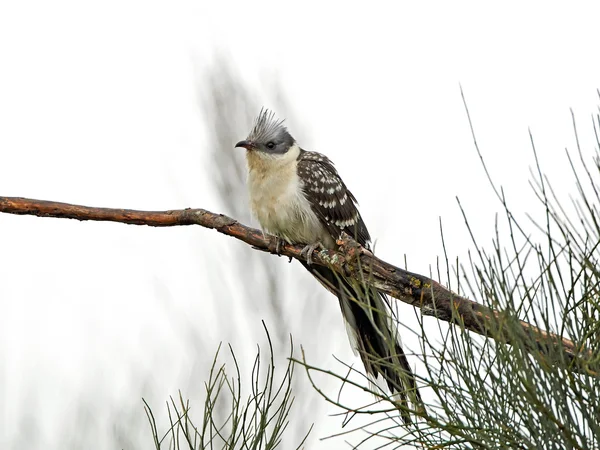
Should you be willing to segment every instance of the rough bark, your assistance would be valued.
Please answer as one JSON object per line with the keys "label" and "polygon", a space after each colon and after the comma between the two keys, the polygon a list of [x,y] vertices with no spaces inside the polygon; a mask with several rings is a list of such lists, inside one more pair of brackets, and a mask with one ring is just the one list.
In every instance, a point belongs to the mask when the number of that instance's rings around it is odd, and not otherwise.
{"label": "rough bark", "polygon": [[[455,294],[437,282],[427,277],[404,270],[378,258],[345,235],[338,243],[341,251],[324,250],[316,251],[313,256],[313,263],[328,266],[339,273],[352,276],[357,280],[367,280],[374,287],[401,301],[421,309],[423,314],[461,326],[465,329],[485,336],[515,344],[517,339],[531,350],[537,350],[538,359],[548,355],[547,363],[558,357],[566,359],[575,371],[596,376],[595,370],[579,362],[589,358],[587,350],[576,347],[573,342],[513,317],[501,311],[492,309]],[[22,215],[114,222],[159,227],[197,225],[215,230],[249,244],[255,249],[272,253],[276,253],[276,239],[272,236],[266,235],[260,230],[248,227],[227,216],[200,209],[153,211],[89,207],[64,203],[12,197],[0,197],[0,212]],[[280,255],[306,261],[301,254],[303,246],[281,245]]]}

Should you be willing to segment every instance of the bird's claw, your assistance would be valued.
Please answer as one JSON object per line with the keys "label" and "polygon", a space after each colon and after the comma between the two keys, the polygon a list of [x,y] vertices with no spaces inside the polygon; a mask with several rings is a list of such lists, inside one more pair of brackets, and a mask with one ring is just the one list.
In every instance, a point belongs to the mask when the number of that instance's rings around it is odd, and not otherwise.
{"label": "bird's claw", "polygon": [[268,251],[273,254],[278,254],[276,255],[281,256],[282,248],[285,242],[283,239],[276,236],[275,237],[274,235],[272,240],[270,240],[268,247]]}
{"label": "bird's claw", "polygon": [[314,251],[318,249],[322,249],[324,248],[322,244],[319,242],[315,242],[317,243],[310,244],[305,246],[302,250],[300,254],[302,256],[306,258],[306,261],[308,265],[312,265],[313,263],[312,256]]}
{"label": "bird's claw", "polygon": [[281,255],[282,246],[284,242],[283,238],[275,237],[276,244],[275,247],[275,252],[277,255]]}

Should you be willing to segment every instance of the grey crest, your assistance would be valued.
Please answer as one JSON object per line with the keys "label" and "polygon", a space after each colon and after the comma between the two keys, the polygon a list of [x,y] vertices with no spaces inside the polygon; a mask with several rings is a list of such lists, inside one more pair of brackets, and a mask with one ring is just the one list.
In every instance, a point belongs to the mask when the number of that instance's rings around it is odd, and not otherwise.
{"label": "grey crest", "polygon": [[295,141],[283,124],[284,120],[278,120],[273,112],[267,109],[262,108],[256,120],[253,128],[246,140],[252,143],[256,150],[262,151],[268,153],[284,154],[288,151]]}

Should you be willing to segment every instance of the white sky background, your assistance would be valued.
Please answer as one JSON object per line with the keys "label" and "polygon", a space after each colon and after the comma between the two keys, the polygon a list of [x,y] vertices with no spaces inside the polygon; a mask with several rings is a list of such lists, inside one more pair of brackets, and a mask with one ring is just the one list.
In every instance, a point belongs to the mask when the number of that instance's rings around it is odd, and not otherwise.
{"label": "white sky background", "polygon": [[[455,199],[458,195],[483,244],[491,243],[495,212],[499,210],[474,149],[458,86],[464,89],[483,154],[495,180],[505,186],[512,207],[519,213],[540,211],[527,185],[532,156],[527,129],[531,128],[543,166],[563,193],[574,192],[570,178],[560,176],[566,169],[564,147],[575,148],[569,108],[575,111],[582,143],[592,152],[591,114],[597,111],[600,76],[598,3],[504,2],[494,9],[477,2],[338,2],[322,3],[82,1],[24,2],[4,1],[0,3],[0,195],[29,197],[90,205],[154,210],[201,207],[221,212],[210,183],[211,163],[205,158],[207,133],[198,104],[198,81],[217,56],[228,58],[244,80],[266,93],[273,78],[279,81],[300,123],[286,123],[302,146],[328,154],[360,201],[363,215],[377,243],[377,255],[401,265],[405,253],[412,271],[427,274],[441,252],[438,217],[442,218],[450,257],[464,256],[471,245]],[[0,448],[64,448],[80,403],[87,403],[90,427],[115,414],[128,396],[145,427],[140,398],[146,385],[158,411],[167,397],[187,388],[198,353],[210,360],[219,341],[231,338],[216,325],[226,323],[213,291],[207,291],[209,256],[224,262],[242,245],[210,231],[187,227],[161,229],[0,215]],[[295,324],[296,341],[353,361],[335,299],[328,304],[304,305],[331,315],[331,351],[311,324]],[[259,310],[252,317],[238,318],[233,343],[240,352],[252,354],[261,331]],[[315,438],[339,431],[340,418],[326,418],[335,409],[322,403],[312,420],[320,424]],[[180,331],[191,324],[204,339],[200,353],[182,349]],[[145,428],[133,437],[132,448],[150,448],[150,432]],[[310,448],[346,448],[342,439],[312,443]],[[106,448],[100,433],[85,448]],[[305,276],[298,265],[289,265],[289,275]],[[204,366],[192,376],[205,377]],[[270,106],[267,100],[251,107]]]}

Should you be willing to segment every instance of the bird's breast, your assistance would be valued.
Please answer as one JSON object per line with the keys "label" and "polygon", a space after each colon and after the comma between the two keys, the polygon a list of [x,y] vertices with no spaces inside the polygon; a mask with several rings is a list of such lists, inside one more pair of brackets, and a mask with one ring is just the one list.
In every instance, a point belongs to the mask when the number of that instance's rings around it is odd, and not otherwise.
{"label": "bird's breast", "polygon": [[297,174],[295,160],[293,163],[280,167],[275,170],[262,170],[249,164],[250,170],[248,179],[251,208],[264,230],[282,238],[291,243],[311,243],[320,242],[327,246],[333,245],[333,241],[328,234],[313,211],[309,202],[306,198],[302,188],[302,183]]}

